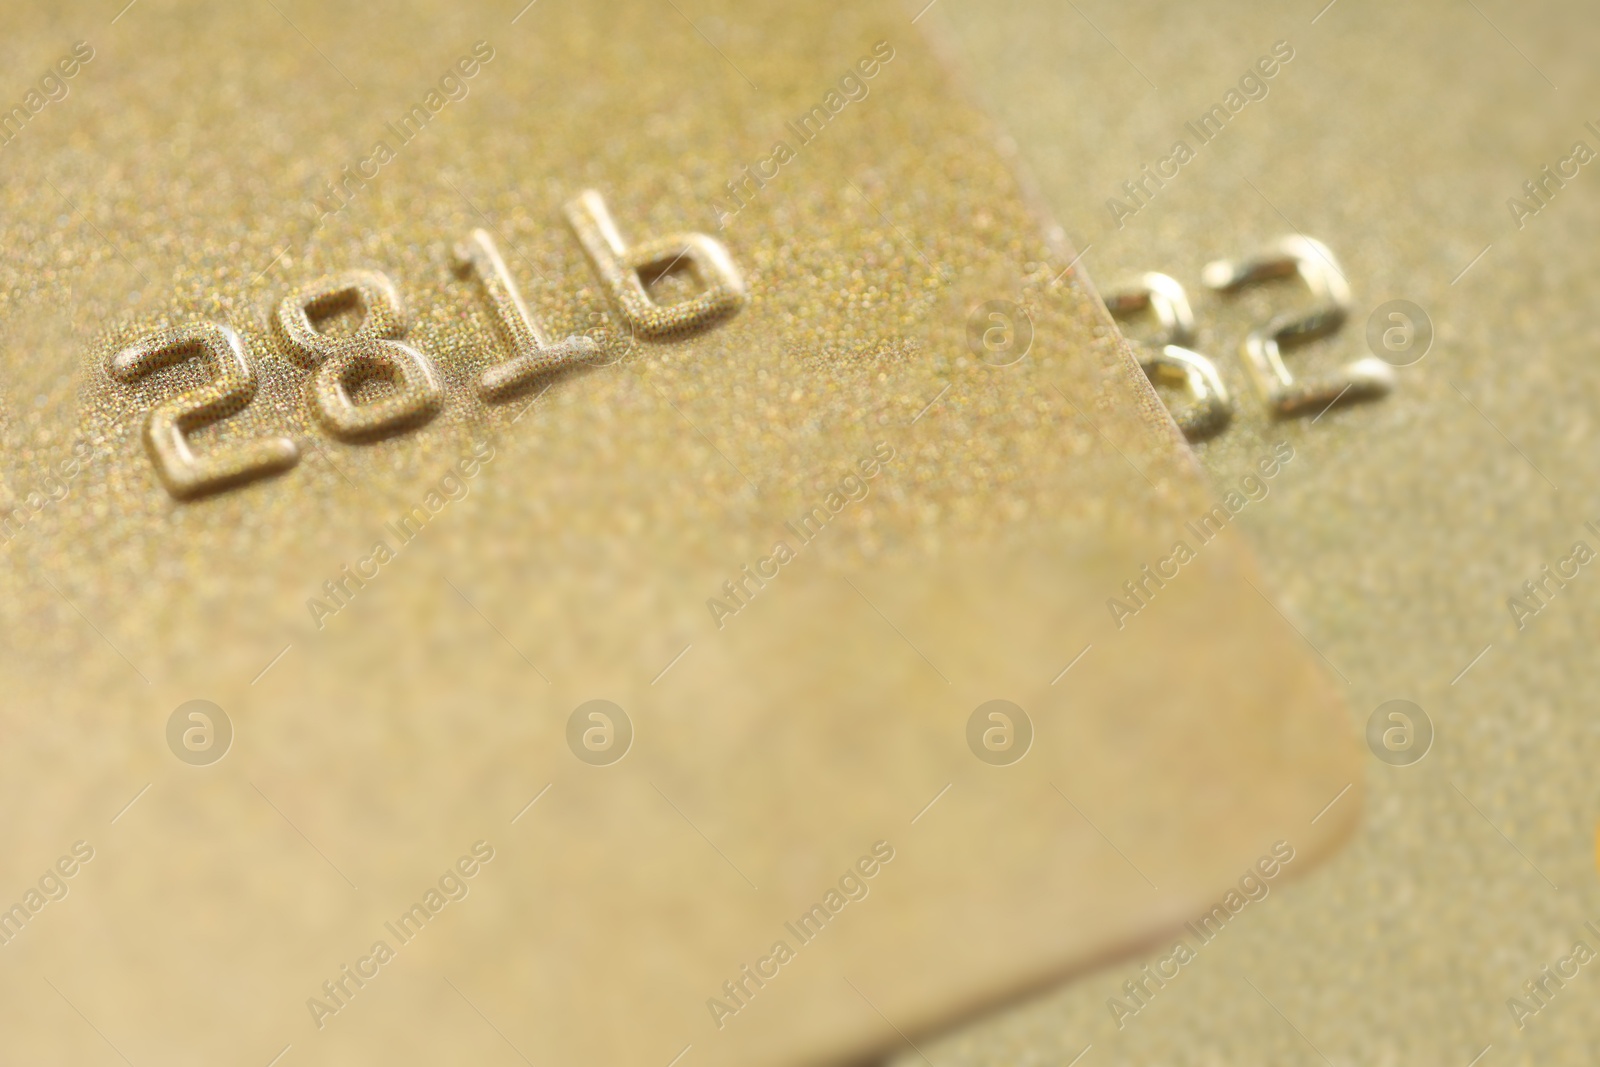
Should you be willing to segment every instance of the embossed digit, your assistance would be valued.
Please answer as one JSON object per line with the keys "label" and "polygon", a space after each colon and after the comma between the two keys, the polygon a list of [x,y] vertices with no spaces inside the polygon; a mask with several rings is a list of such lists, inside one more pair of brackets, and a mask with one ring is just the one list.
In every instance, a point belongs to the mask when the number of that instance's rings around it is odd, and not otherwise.
{"label": "embossed digit", "polygon": [[[374,271],[352,271],[326,277],[290,294],[280,303],[276,318],[277,331],[294,359],[316,372],[307,385],[309,402],[332,435],[346,441],[366,440],[428,421],[441,409],[444,395],[431,361],[413,347],[400,341],[407,331],[406,316],[395,286],[384,274]],[[336,337],[321,332],[312,320],[313,314],[326,314],[352,303],[362,312],[362,321],[351,337]],[[356,404],[352,393],[362,382],[378,377],[388,378],[396,385],[392,393],[370,403]]]}
{"label": "embossed digit", "polygon": [[[595,270],[635,333],[652,339],[683,336],[706,327],[736,312],[747,298],[743,279],[723,244],[701,233],[679,233],[629,246],[621,236],[600,193],[590,189],[566,205],[567,218]],[[702,292],[688,300],[665,306],[656,303],[648,293],[647,283],[672,271],[681,262],[686,262],[701,284]]]}
{"label": "embossed digit", "polygon": [[1346,320],[1351,304],[1350,288],[1332,252],[1319,241],[1297,235],[1280,239],[1258,256],[1241,261],[1219,260],[1206,265],[1201,279],[1208,288],[1230,293],[1270,279],[1298,275],[1319,302],[1310,313],[1282,315],[1252,329],[1244,343],[1245,362],[1261,395],[1275,414],[1290,415],[1328,406],[1341,399],[1366,399],[1388,394],[1396,379],[1391,366],[1370,355],[1345,365],[1336,372],[1314,378],[1296,379],[1283,362],[1283,347],[1296,346],[1337,332]]}
{"label": "embossed digit", "polygon": [[1140,353],[1140,365],[1153,380],[1161,376],[1185,385],[1192,402],[1172,413],[1174,420],[1189,440],[1198,440],[1218,432],[1232,418],[1233,402],[1211,359],[1190,349],[1195,333],[1193,312],[1183,286],[1170,276],[1157,272],[1146,272],[1134,282],[1104,297],[1111,314],[1121,319],[1149,309],[1162,329],[1160,339],[1150,344],[1134,342]]}
{"label": "embossed digit", "polygon": [[600,347],[593,339],[575,334],[553,345],[524,301],[491,235],[483,229],[477,229],[455,249],[457,268],[472,273],[476,279],[512,354],[511,358],[484,371],[479,380],[479,393],[487,400],[498,400],[510,395],[534,379],[591,359],[599,354]]}
{"label": "embossed digit", "polygon": [[212,362],[215,376],[209,384],[156,404],[146,416],[143,439],[164,485],[175,498],[188,499],[286,470],[296,465],[299,453],[294,441],[286,437],[270,437],[220,446],[197,458],[189,446],[187,434],[240,412],[253,398],[257,390],[256,375],[243,339],[231,328],[215,323],[198,323],[161,330],[117,351],[108,362],[109,373],[117,380],[129,384],[157,370],[200,356]]}

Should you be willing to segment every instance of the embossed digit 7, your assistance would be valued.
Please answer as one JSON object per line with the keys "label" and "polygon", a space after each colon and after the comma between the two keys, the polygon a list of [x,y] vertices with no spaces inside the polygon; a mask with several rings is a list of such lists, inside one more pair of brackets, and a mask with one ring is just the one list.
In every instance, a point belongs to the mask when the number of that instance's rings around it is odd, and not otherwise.
{"label": "embossed digit 7", "polygon": [[156,404],[147,415],[143,434],[146,447],[167,490],[178,499],[192,498],[286,470],[296,465],[299,454],[295,441],[285,437],[268,437],[219,447],[197,458],[187,442],[187,433],[231,416],[246,407],[258,390],[255,372],[242,338],[228,325],[197,323],[161,330],[117,351],[108,361],[108,371],[118,382],[131,383],[157,370],[201,355],[209,358],[216,370],[212,382]]}
{"label": "embossed digit 7", "polygon": [[1335,373],[1298,381],[1284,365],[1282,347],[1299,345],[1335,332],[1343,326],[1351,306],[1350,288],[1332,252],[1318,240],[1296,235],[1280,239],[1258,256],[1243,261],[1217,260],[1204,267],[1202,283],[1215,291],[1232,292],[1275,278],[1298,274],[1319,301],[1319,306],[1307,314],[1280,316],[1252,329],[1243,344],[1246,365],[1263,399],[1277,415],[1292,415],[1327,406],[1341,399],[1365,399],[1385,395],[1393,388],[1395,377],[1391,366],[1370,355],[1345,365]]}

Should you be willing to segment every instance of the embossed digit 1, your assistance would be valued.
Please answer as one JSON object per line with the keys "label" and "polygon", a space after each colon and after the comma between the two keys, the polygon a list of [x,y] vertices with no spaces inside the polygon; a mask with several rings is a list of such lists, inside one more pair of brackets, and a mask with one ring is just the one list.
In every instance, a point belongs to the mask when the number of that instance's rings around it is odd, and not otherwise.
{"label": "embossed digit 1", "polygon": [[480,394],[488,401],[503,399],[535,379],[599,355],[599,346],[590,338],[575,334],[558,343],[552,344],[524,301],[491,235],[483,229],[477,229],[455,249],[456,266],[475,275],[512,354],[511,358],[484,371],[479,380]]}
{"label": "embossed digit 1", "polygon": [[[307,384],[308,400],[324,425],[337,438],[349,441],[366,440],[431,420],[443,406],[443,392],[432,364],[419,350],[400,342],[408,327],[397,289],[388,277],[377,271],[351,271],[323,278],[288,295],[279,305],[275,322],[281,339],[298,362],[317,371]],[[364,314],[353,336],[337,337],[322,333],[312,321],[312,313],[329,313],[352,303]],[[356,404],[352,393],[362,382],[376,377],[391,377],[396,387],[393,393],[370,403]]]}
{"label": "embossed digit 1", "polygon": [[148,412],[144,428],[144,441],[164,485],[175,498],[187,499],[287,470],[296,464],[299,454],[295,441],[285,437],[268,437],[219,447],[198,458],[189,447],[186,434],[239,412],[252,400],[258,388],[255,372],[242,338],[230,327],[212,323],[197,323],[162,330],[117,351],[108,362],[109,374],[120,382],[131,383],[157,370],[199,356],[207,357],[215,368],[212,382],[157,404]]}
{"label": "embossed digit 1", "polygon": [[1148,376],[1174,379],[1186,385],[1193,402],[1171,413],[1177,425],[1191,441],[1213,435],[1232,418],[1233,403],[1211,359],[1185,346],[1192,345],[1195,332],[1193,312],[1183,286],[1170,276],[1157,272],[1146,272],[1131,284],[1120,288],[1104,297],[1111,314],[1122,319],[1148,308],[1162,327],[1162,336],[1150,346],[1134,342],[1141,351],[1140,364]]}
{"label": "embossed digit 1", "polygon": [[1282,350],[1285,345],[1298,345],[1334,333],[1344,324],[1352,302],[1349,286],[1331,251],[1319,241],[1297,235],[1279,239],[1259,256],[1241,261],[1218,260],[1204,267],[1202,282],[1215,291],[1232,292],[1273,278],[1298,275],[1319,301],[1319,306],[1308,314],[1280,316],[1251,330],[1244,343],[1245,362],[1263,398],[1275,414],[1290,415],[1327,406],[1343,398],[1360,399],[1383,396],[1393,389],[1395,378],[1392,367],[1371,355],[1347,364],[1336,373],[1298,381],[1283,363]]}
{"label": "embossed digit 1", "polygon": [[[633,330],[641,336],[657,339],[688,335],[738,311],[747,297],[743,279],[723,244],[701,233],[680,233],[630,246],[621,237],[600,193],[590,189],[566,205],[566,217],[595,270]],[[694,298],[669,306],[658,305],[649,295],[647,283],[674,270],[680,261],[688,263],[703,289]]]}

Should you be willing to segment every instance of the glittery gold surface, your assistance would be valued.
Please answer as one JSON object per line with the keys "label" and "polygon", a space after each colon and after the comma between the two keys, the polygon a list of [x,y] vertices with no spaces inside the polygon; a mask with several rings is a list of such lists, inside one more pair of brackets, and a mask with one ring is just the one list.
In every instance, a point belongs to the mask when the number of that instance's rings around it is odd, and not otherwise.
{"label": "glittery gold surface", "polygon": [[[1348,678],[1355,726],[1393,697],[1416,701],[1436,731],[1433,749],[1419,764],[1392,767],[1371,759],[1363,827],[1353,845],[1303,884],[1270,898],[1118,1029],[1107,1004],[1147,959],[1110,966],[1022,1010],[943,1043],[921,1047],[938,1064],[1066,1061],[1092,1042],[1083,1064],[1592,1064],[1600,1056],[1600,1014],[1591,969],[1536,1000],[1524,985],[1571,954],[1576,941],[1600,948],[1585,922],[1596,919],[1594,635],[1600,631],[1600,585],[1586,566],[1519,629],[1506,601],[1569,557],[1577,540],[1597,547],[1595,299],[1600,224],[1594,164],[1567,166],[1562,184],[1545,181],[1546,204],[1519,222],[1507,200],[1538,206],[1523,186],[1559,174],[1577,141],[1599,151],[1593,10],[1576,4],[941,2],[924,22],[943,17],[972,77],[1019,145],[1068,236],[1084,248],[1087,273],[1106,286],[1151,269],[1173,274],[1194,298],[1199,338],[1240,400],[1233,426],[1196,448],[1219,489],[1237,485],[1263,449],[1276,440],[1292,441],[1302,464],[1240,518],[1305,633]],[[1368,314],[1386,300],[1406,299],[1423,306],[1436,333],[1431,353],[1397,372],[1387,398],[1275,421],[1254,396],[1238,347],[1251,327],[1308,304],[1304,288],[1287,281],[1230,299],[1205,292],[1201,273],[1212,260],[1243,257],[1285,232],[1318,238],[1337,254],[1353,289],[1356,309],[1342,332],[1297,351],[1295,370],[1326,370],[1365,355]],[[1288,41],[1295,55],[1204,146],[1185,126],[1221,102],[1277,41]],[[1176,139],[1195,155],[1140,204],[1123,187],[1171,156]],[[1506,1002],[1540,1009],[1519,1021]],[[1136,210],[1117,221],[1113,197]]]}
{"label": "glittery gold surface", "polygon": [[[286,3],[200,8],[142,0],[118,13],[77,5],[18,13],[4,47],[10,70],[34,70],[85,39],[94,55],[4,149],[5,484],[15,519],[0,598],[5,689],[0,785],[9,819],[0,902],[68,886],[0,949],[0,1042],[20,1062],[503,1062],[779,1064],[857,1060],[1154,937],[1211,905],[1280,838],[1307,870],[1349,831],[1360,805],[1354,744],[1327,669],[1273,606],[1232,531],[1208,542],[1120,629],[1105,604],[1214,504],[1195,464],[1059,243],[1031,213],[991,126],[956,93],[907,12],[887,3],[806,9],[542,2],[517,12],[420,1],[373,11]],[[382,272],[406,308],[402,342],[430,362],[443,396],[436,415],[354,442],[330,434],[275,323],[289,293],[345,271]],[[170,495],[140,441],[146,411],[215,374],[191,358],[129,383],[112,379],[106,361],[141,338],[194,321],[237,330],[260,384],[240,414],[187,431],[195,454],[284,434],[301,450],[292,469],[185,502]],[[696,319],[625,319],[561,213],[585,189],[599,192],[662,305],[689,301],[716,261],[710,243],[688,272],[659,261],[694,231],[720,242],[743,277],[742,305]],[[484,371],[512,356],[482,285],[457,271],[455,248],[479,229],[491,234],[547,336],[594,338],[598,354],[510,393],[479,390]],[[870,890],[727,1021],[707,1005],[860,859],[889,851]],[[974,708],[1000,698],[1026,708],[1037,734],[1021,763],[987,766],[964,732]],[[997,367],[969,346],[972,309],[995,299],[1027,306],[1033,333],[1027,356]],[[631,716],[633,748],[613,766],[591,766],[568,716],[598,698]],[[363,346],[363,299],[309,300],[327,363]],[[326,404],[382,405],[398,386],[373,363],[314,392]],[[201,766],[188,710],[197,698],[220,705],[234,733],[221,761]],[[831,118],[775,163],[772,144],[821,101]],[[435,915],[409,939],[384,932],[419,899]],[[770,176],[736,208],[725,189],[749,165]],[[81,840],[90,860],[53,868]]]}

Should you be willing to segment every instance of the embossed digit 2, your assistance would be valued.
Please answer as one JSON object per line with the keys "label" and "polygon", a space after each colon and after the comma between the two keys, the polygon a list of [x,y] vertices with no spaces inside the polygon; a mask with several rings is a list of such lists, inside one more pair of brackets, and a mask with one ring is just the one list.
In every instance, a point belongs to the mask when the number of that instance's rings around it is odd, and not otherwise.
{"label": "embossed digit 2", "polygon": [[253,399],[258,385],[244,341],[231,327],[212,323],[197,323],[158,331],[116,352],[109,361],[108,370],[115,379],[129,384],[157,370],[201,355],[209,358],[216,371],[211,383],[156,404],[145,417],[144,440],[162,481],[173,496],[187,499],[292,468],[298,460],[298,447],[288,437],[269,437],[218,447],[200,458],[193,455],[186,434],[239,412]]}
{"label": "embossed digit 2", "polygon": [[[306,385],[308,404],[333,437],[359,442],[429,422],[444,406],[443,389],[431,360],[403,341],[409,324],[395,284],[380,271],[358,270],[331,275],[291,292],[277,306],[273,330],[293,360],[314,373]],[[242,410],[256,394],[257,380],[245,343],[231,327],[198,323],[158,331],[114,353],[106,367],[113,379],[130,384],[159,369],[198,356],[206,356],[216,369],[211,383],[155,405],[146,416],[145,444],[167,489],[177,498],[193,497],[290,468],[298,461],[298,447],[289,437],[269,437],[215,447],[197,458],[185,435]],[[566,206],[567,218],[599,277],[632,331],[647,338],[676,339],[713,325],[740,309],[747,298],[744,280],[722,243],[702,233],[679,233],[630,245],[621,236],[600,193],[590,190]],[[479,394],[489,401],[503,400],[529,381],[599,356],[600,345],[578,334],[552,343],[528,308],[488,232],[476,230],[455,249],[457,267],[476,278],[511,356],[483,372],[478,382]],[[650,282],[677,269],[681,262],[694,273],[702,289],[695,297],[669,304],[658,303],[649,292]],[[359,325],[347,336],[324,333],[317,322],[347,308],[360,313]],[[356,403],[358,389],[374,379],[386,379],[394,387],[375,401]]]}
{"label": "embossed digit 2", "polygon": [[1301,344],[1334,333],[1344,324],[1351,305],[1350,287],[1331,251],[1319,241],[1299,235],[1281,238],[1257,257],[1242,261],[1218,260],[1204,267],[1202,282],[1214,290],[1232,292],[1274,278],[1297,274],[1319,300],[1319,306],[1308,314],[1280,316],[1251,330],[1244,343],[1245,362],[1262,396],[1276,414],[1290,415],[1330,405],[1343,398],[1362,399],[1385,395],[1393,388],[1395,377],[1391,366],[1370,355],[1345,365],[1339,371],[1317,378],[1298,380],[1287,370],[1282,357],[1283,346]]}

